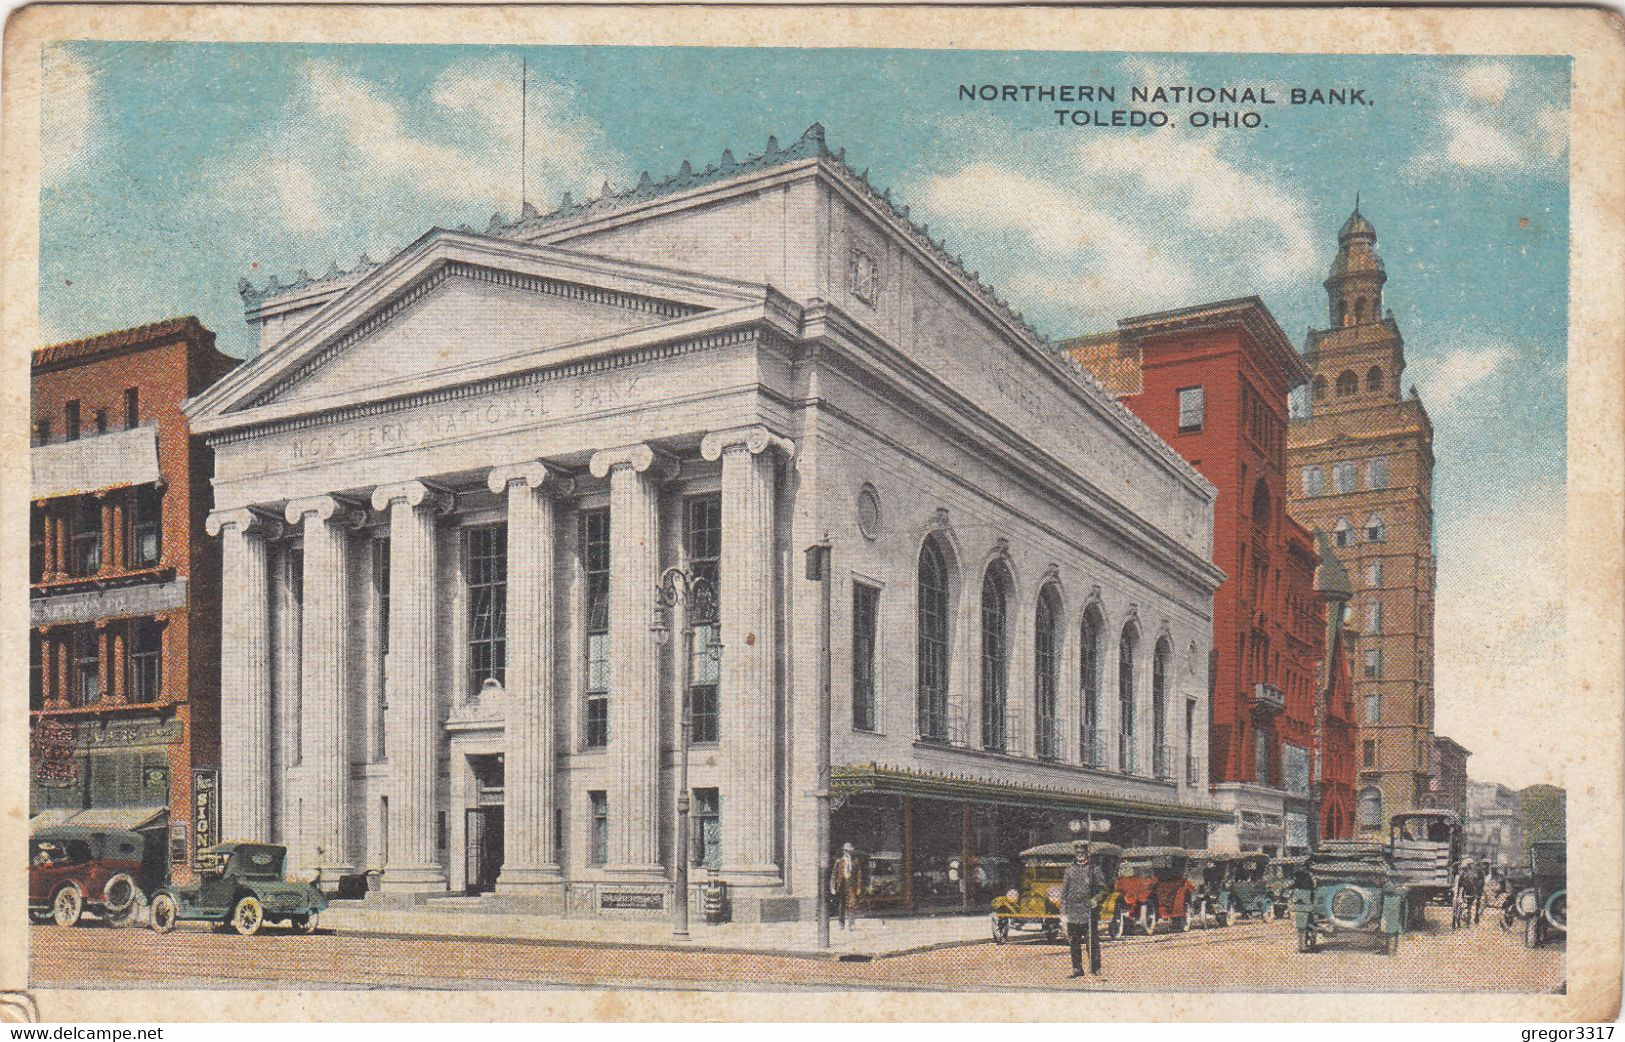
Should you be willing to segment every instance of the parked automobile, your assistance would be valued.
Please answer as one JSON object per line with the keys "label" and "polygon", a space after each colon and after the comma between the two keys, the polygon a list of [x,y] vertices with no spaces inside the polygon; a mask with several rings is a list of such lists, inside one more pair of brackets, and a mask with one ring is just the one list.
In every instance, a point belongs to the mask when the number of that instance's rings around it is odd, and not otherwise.
{"label": "parked automobile", "polygon": [[256,933],[264,923],[287,923],[295,932],[307,933],[314,931],[319,913],[327,907],[326,897],[310,883],[287,880],[284,875],[285,847],[273,844],[226,842],[198,852],[197,880],[189,885],[164,887],[151,897],[150,924],[157,933],[169,932],[179,920],[213,921],[246,936]]}
{"label": "parked automobile", "polygon": [[1304,871],[1308,859],[1304,855],[1271,859],[1266,869],[1265,878],[1274,902],[1274,914],[1277,919],[1284,918],[1290,910],[1290,895],[1299,874]]}
{"label": "parked automobile", "polygon": [[1204,927],[1229,925],[1229,910],[1225,889],[1227,885],[1228,863],[1226,855],[1205,851],[1191,851],[1188,860],[1187,877],[1192,881],[1193,891],[1188,901],[1188,913],[1197,925]]}
{"label": "parked automobile", "polygon": [[28,881],[29,918],[34,922],[70,926],[78,924],[86,913],[98,916],[115,925],[128,925],[146,905],[146,895],[163,884],[167,868],[161,832],[149,838],[145,833],[87,826],[61,825],[38,829],[30,838]]}
{"label": "parked automobile", "polygon": [[1248,917],[1262,920],[1268,918],[1274,908],[1274,898],[1265,879],[1265,872],[1270,859],[1267,854],[1260,852],[1248,852],[1233,856],[1230,860],[1229,905],[1232,919],[1239,917]]}
{"label": "parked automobile", "polygon": [[1397,814],[1391,819],[1390,842],[1393,868],[1399,878],[1409,889],[1409,909],[1414,922],[1420,922],[1429,903],[1450,907],[1455,897],[1457,867],[1463,858],[1463,833],[1458,815],[1450,811],[1433,810]]}
{"label": "parked automobile", "polygon": [[1527,911],[1524,915],[1524,941],[1529,948],[1538,947],[1557,934],[1566,934],[1566,844],[1560,841],[1537,841],[1530,844],[1530,870],[1532,885],[1525,893],[1529,898]]}
{"label": "parked automobile", "polygon": [[1176,932],[1190,930],[1189,904],[1195,888],[1186,876],[1190,853],[1178,847],[1143,847],[1124,850],[1116,888],[1119,898],[1114,910],[1113,936],[1121,936],[1131,925],[1148,935],[1154,933],[1159,923],[1167,921]]}
{"label": "parked automobile", "polygon": [[1385,954],[1395,954],[1407,921],[1407,888],[1394,871],[1389,850],[1383,844],[1332,840],[1310,855],[1298,882],[1310,884],[1293,889],[1291,901],[1300,952],[1314,952],[1323,938],[1344,934],[1355,934],[1379,941]]}
{"label": "parked automobile", "polygon": [[1502,929],[1510,932],[1516,927],[1521,931],[1523,922],[1537,910],[1533,877],[1526,868],[1515,868],[1508,871],[1502,882],[1501,905],[1499,920]]}
{"label": "parked automobile", "polygon": [[[1062,923],[1061,908],[1061,887],[1066,867],[1075,861],[1072,842],[1059,842],[1037,846],[1021,852],[1019,883],[992,901],[992,933],[995,943],[1005,943],[1011,931],[1041,932],[1045,939],[1053,941],[1059,938]],[[1093,843],[1090,851],[1108,880],[1115,878],[1116,864],[1121,849],[1108,843]]]}

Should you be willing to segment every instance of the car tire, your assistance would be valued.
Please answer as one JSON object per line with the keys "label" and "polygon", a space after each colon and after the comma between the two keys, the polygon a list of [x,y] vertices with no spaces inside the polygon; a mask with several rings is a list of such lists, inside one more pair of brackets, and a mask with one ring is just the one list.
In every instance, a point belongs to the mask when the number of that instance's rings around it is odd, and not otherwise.
{"label": "car tire", "polygon": [[1177,917],[1173,921],[1173,928],[1176,932],[1183,933],[1189,932],[1191,928],[1191,923],[1189,914]]}
{"label": "car tire", "polygon": [[1004,945],[1008,940],[1009,929],[1008,922],[1000,917],[994,916],[991,923],[992,933],[992,938],[995,944]]}
{"label": "car tire", "polygon": [[110,925],[116,928],[126,928],[139,925],[150,911],[150,902],[137,886],[133,899],[120,911],[107,913],[106,918]]}
{"label": "car tire", "polygon": [[62,887],[53,895],[51,907],[52,920],[58,927],[74,927],[82,921],[85,903],[83,894],[76,883],[70,882]]}
{"label": "car tire", "polygon": [[314,933],[317,928],[317,915],[314,913],[306,915],[297,915],[290,917],[289,922],[290,929],[295,933],[308,935]]}
{"label": "car tire", "polygon": [[161,934],[167,933],[175,927],[178,917],[178,910],[175,898],[167,893],[160,893],[153,898],[150,908],[149,925],[154,932]]}
{"label": "car tire", "polygon": [[1125,935],[1127,927],[1127,913],[1123,908],[1119,907],[1112,917],[1108,930],[1108,936],[1114,940],[1120,939]]}
{"label": "car tire", "polygon": [[1383,946],[1383,950],[1384,954],[1391,957],[1397,955],[1399,947],[1400,935],[1399,933],[1384,934],[1385,939]]}
{"label": "car tire", "polygon": [[251,936],[259,930],[264,921],[263,908],[258,899],[250,895],[245,895],[237,900],[233,906],[228,919],[229,927],[240,936]]}
{"label": "car tire", "polygon": [[1298,930],[1298,953],[1312,953],[1316,951],[1318,944],[1318,933],[1312,927]]}

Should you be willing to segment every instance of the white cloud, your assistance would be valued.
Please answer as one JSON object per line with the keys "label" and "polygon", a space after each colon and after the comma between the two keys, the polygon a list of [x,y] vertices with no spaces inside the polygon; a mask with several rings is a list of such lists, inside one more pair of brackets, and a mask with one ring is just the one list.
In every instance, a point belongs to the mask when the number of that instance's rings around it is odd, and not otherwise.
{"label": "white cloud", "polygon": [[1137,312],[1296,283],[1318,268],[1305,202],[1263,172],[1221,155],[1216,140],[1183,138],[1172,132],[1093,139],[1039,169],[1004,158],[981,158],[958,170],[928,179],[919,198],[931,217],[1006,248],[986,251],[992,280],[1015,297],[1071,313],[1067,320],[1088,325],[1055,332],[1064,334],[1097,327]]}
{"label": "white cloud", "polygon": [[1407,370],[1431,413],[1437,417],[1446,411],[1469,402],[1505,370],[1506,366],[1519,358],[1519,354],[1504,344],[1489,343],[1452,349],[1441,355],[1417,360]]}
{"label": "white cloud", "polygon": [[1137,54],[1123,58],[1118,66],[1131,85],[1147,87],[1185,85],[1190,83],[1192,74],[1190,66],[1185,62],[1152,54]]}
{"label": "white cloud", "polygon": [[304,163],[293,160],[271,160],[265,164],[264,175],[274,187],[281,209],[282,221],[296,232],[318,232],[330,226],[335,218],[324,201],[321,186],[316,174]]}
{"label": "white cloud", "polygon": [[44,50],[42,67],[41,140],[42,184],[49,186],[73,169],[91,145],[97,116],[96,98],[97,80],[93,67],[82,58],[58,45]]}
{"label": "white cloud", "polygon": [[1435,124],[1424,144],[1405,166],[1405,173],[1412,178],[1441,174],[1498,174],[1505,176],[1554,170],[1567,150],[1568,116],[1566,109],[1535,103],[1535,91],[1523,91],[1509,66],[1495,62],[1475,64],[1436,85],[1440,108]]}
{"label": "white cloud", "polygon": [[1499,104],[1505,96],[1511,83],[1512,76],[1510,68],[1503,63],[1496,62],[1473,65],[1460,77],[1463,90],[1469,98],[1490,104]]}

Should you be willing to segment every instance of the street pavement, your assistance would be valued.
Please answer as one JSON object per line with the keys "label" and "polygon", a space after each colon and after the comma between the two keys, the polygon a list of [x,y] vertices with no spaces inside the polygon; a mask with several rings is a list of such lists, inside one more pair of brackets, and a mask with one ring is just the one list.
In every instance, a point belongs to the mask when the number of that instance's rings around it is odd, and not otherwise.
{"label": "street pavement", "polygon": [[1564,986],[1565,958],[1562,942],[1532,952],[1489,921],[1455,933],[1436,921],[1442,910],[1434,910],[1435,922],[1404,937],[1395,957],[1338,938],[1312,954],[1297,954],[1290,919],[1105,943],[1103,977],[1072,980],[1066,947],[1030,938],[1000,946],[984,941],[868,959],[705,948],[637,948],[556,940],[395,936],[328,929],[308,937],[271,929],[246,938],[187,923],[168,935],[97,925],[31,928],[31,982],[37,987],[122,987],[520,989],[603,987],[693,990],[790,989],[974,990],[1339,991],[1556,992]]}

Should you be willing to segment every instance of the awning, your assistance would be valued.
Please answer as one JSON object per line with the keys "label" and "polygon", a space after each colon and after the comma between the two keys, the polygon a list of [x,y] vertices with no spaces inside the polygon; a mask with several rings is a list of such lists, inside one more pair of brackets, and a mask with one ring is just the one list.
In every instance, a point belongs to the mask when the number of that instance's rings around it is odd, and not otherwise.
{"label": "awning", "polygon": [[30,449],[32,476],[32,499],[39,500],[156,482],[160,480],[156,427],[151,425],[110,433],[88,435],[76,440],[35,446]]}
{"label": "awning", "polygon": [[1169,803],[1157,803],[1005,782],[982,780],[871,764],[832,767],[832,790],[837,796],[871,792],[998,804],[1045,810],[1063,809],[1088,813],[1113,814],[1157,820],[1209,823],[1223,823],[1233,820],[1231,813]]}
{"label": "awning", "polygon": [[93,808],[80,810],[59,808],[46,809],[35,815],[29,822],[31,832],[66,825],[81,827],[136,831],[152,826],[162,817],[167,816],[167,808],[163,806],[143,806],[139,807]]}

